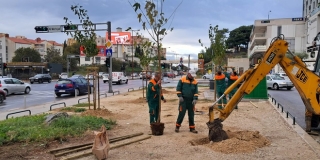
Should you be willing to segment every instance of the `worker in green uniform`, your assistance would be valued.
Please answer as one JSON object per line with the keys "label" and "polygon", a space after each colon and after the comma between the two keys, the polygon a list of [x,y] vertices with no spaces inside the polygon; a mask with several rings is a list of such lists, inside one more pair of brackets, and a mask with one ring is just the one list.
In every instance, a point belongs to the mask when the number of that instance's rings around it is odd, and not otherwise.
{"label": "worker in green uniform", "polygon": [[188,72],[187,76],[182,77],[179,81],[176,88],[177,94],[179,98],[179,108],[178,106],[179,114],[176,123],[176,127],[175,132],[179,132],[179,128],[180,128],[184,118],[186,112],[188,109],[189,126],[190,132],[194,133],[198,133],[199,132],[195,129],[194,118],[195,106],[197,102],[198,98],[198,83],[196,79],[189,73]]}
{"label": "worker in green uniform", "polygon": [[164,104],[166,101],[163,96],[161,89],[161,77],[159,73],[155,73],[155,77],[149,81],[147,94],[147,98],[149,109],[150,121],[150,125],[153,123],[157,122],[158,118],[159,110],[159,95],[161,96],[161,100],[163,100]]}
{"label": "worker in green uniform", "polygon": [[[231,74],[226,74],[226,75],[228,79],[228,87],[230,87],[238,78],[237,72],[236,71],[232,71]],[[237,90],[237,87],[236,87],[228,94],[229,96],[229,101],[236,92]],[[238,109],[238,106],[236,105],[235,109]]]}
{"label": "worker in green uniform", "polygon": [[[226,88],[226,86],[225,75],[220,71],[219,70],[215,76],[215,81],[217,89],[216,92],[219,99],[224,93]],[[223,109],[222,104],[223,101],[223,104],[227,104],[227,100],[225,95],[223,98],[218,101],[218,107],[219,109]]]}

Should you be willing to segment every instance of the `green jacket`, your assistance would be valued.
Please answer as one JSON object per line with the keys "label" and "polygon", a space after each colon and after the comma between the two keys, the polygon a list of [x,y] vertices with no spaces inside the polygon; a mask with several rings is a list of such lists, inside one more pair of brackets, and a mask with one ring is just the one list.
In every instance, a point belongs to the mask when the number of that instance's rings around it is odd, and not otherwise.
{"label": "green jacket", "polygon": [[149,81],[147,93],[147,98],[148,102],[160,102],[158,101],[159,99],[159,95],[161,95],[161,99],[163,100],[164,98],[159,86],[154,79],[153,79]]}
{"label": "green jacket", "polygon": [[226,78],[225,74],[222,73],[221,75],[217,75],[216,73],[215,77],[215,81],[217,89],[217,92],[224,92],[226,88],[226,83],[225,78]]}
{"label": "green jacket", "polygon": [[197,80],[194,79],[190,81],[187,77],[188,76],[185,76],[180,79],[176,88],[177,96],[179,97],[183,97],[191,99],[198,100],[198,84]]}

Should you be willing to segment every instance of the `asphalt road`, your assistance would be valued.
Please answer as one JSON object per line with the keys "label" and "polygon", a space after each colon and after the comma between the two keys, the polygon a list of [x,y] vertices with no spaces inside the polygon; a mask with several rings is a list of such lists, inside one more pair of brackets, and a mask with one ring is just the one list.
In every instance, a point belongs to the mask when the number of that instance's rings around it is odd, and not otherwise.
{"label": "asphalt road", "polygon": [[[22,94],[8,95],[6,100],[5,100],[3,104],[0,105],[0,112],[3,111],[13,110],[14,109],[19,108],[28,107],[39,105],[50,102],[53,102],[58,100],[65,99],[75,98],[74,96],[68,95],[63,95],[59,98],[55,95],[54,91],[54,87],[56,83],[56,81],[52,81],[51,83],[45,83],[39,84],[37,83],[31,84],[31,92],[28,94]],[[129,79],[128,84],[120,84],[122,85],[113,84],[113,88],[112,86],[113,91],[120,90],[118,89],[136,88],[142,86],[142,81],[139,79],[133,80]],[[109,91],[109,84],[107,83],[103,83],[101,79],[100,82],[100,94],[102,94]]]}
{"label": "asphalt road", "polygon": [[295,88],[294,87],[291,91],[285,90],[287,89],[273,90],[268,90],[268,92],[274,99],[284,107],[284,111],[288,111],[292,116],[296,117],[296,121],[300,127],[301,126],[304,130],[305,128],[305,106],[303,103],[299,94]]}

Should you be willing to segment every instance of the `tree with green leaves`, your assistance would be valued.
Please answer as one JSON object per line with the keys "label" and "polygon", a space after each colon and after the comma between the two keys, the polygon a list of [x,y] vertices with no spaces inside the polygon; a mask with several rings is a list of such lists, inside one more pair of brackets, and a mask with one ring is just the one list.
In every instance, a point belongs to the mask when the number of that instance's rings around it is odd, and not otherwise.
{"label": "tree with green leaves", "polygon": [[41,57],[40,53],[36,50],[32,48],[28,48],[30,47],[26,48],[18,48],[15,52],[14,51],[15,55],[12,59],[12,62],[22,62],[24,58],[25,60],[26,58],[30,61],[28,62],[41,62]]}
{"label": "tree with green leaves", "polygon": [[250,40],[250,36],[253,26],[254,25],[250,25],[246,26],[245,25],[238,27],[231,31],[230,32],[229,36],[226,42],[228,48],[232,48],[236,47],[238,49],[240,46],[244,46],[244,48],[247,48]]}
{"label": "tree with green leaves", "polygon": [[[217,66],[223,66],[226,62],[226,58],[225,54],[226,50],[226,35],[229,31],[229,30],[225,28],[221,29],[220,30],[218,25],[217,25],[213,27],[210,23],[209,32],[210,48],[205,47],[207,53],[207,50],[209,55],[211,51],[211,56],[213,63]],[[199,38],[199,42],[203,48],[204,45]]]}
{"label": "tree with green leaves", "polygon": [[[155,42],[157,48],[158,60],[160,64],[161,56],[161,51],[162,41],[169,31],[171,31],[174,29],[171,26],[172,20],[170,23],[170,19],[171,17],[173,21],[173,19],[176,11],[181,4],[182,2],[177,6],[169,17],[170,18],[165,18],[165,13],[163,12],[164,4],[164,0],[146,0],[144,7],[141,10],[141,5],[140,3],[135,1],[136,2],[132,5],[130,1],[128,1],[133,8],[137,15],[138,19],[139,22],[142,23],[143,30],[146,30],[151,37],[154,42]],[[161,72],[161,70],[160,66],[158,66],[159,72]]]}
{"label": "tree with green leaves", "polygon": [[[138,21],[142,24],[143,30],[146,30],[151,37],[152,40],[154,41],[157,48],[158,64],[158,70],[161,76],[161,68],[159,64],[161,63],[161,55],[162,41],[169,31],[171,32],[174,29],[171,26],[175,14],[178,8],[182,3],[183,1],[175,8],[171,15],[167,18],[165,18],[164,7],[164,0],[146,0],[143,8],[141,8],[141,4],[138,2],[134,0],[135,2],[133,5],[128,1],[133,8],[137,15]],[[161,107],[161,96],[159,96],[159,111],[158,118],[157,122],[160,123]],[[169,20],[172,18],[172,19],[171,23]],[[157,63],[153,63],[154,65]]]}
{"label": "tree with green leaves", "polygon": [[[67,35],[71,34],[70,35],[82,46],[84,46],[85,50],[85,55],[88,57],[92,57],[92,64],[94,64],[94,56],[96,56],[97,55],[99,51],[97,47],[96,40],[95,26],[94,25],[91,21],[88,14],[86,9],[85,9],[81,6],[77,5],[73,5],[72,4],[71,9],[78,18],[79,19],[81,24],[84,31],[81,31],[77,29],[75,31],[71,32],[66,32]],[[63,18],[65,21],[66,25],[72,26],[73,25],[72,21],[69,21],[69,18],[65,17]]]}
{"label": "tree with green leaves", "polygon": [[60,51],[56,49],[55,50],[53,45],[52,47],[51,47],[47,49],[47,53],[44,57],[44,61],[47,62],[48,62],[52,63],[52,59],[56,57],[58,57],[62,59],[61,54],[60,56]]}

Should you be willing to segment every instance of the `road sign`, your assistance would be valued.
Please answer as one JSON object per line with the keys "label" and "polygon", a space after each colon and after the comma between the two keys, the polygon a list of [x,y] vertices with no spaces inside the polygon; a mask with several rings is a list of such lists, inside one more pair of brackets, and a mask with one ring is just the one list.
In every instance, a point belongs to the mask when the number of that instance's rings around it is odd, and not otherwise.
{"label": "road sign", "polygon": [[36,33],[52,33],[61,32],[61,25],[53,25],[49,26],[37,26],[34,28],[36,31]]}
{"label": "road sign", "polygon": [[61,25],[51,25],[53,26],[48,26],[48,33],[52,33],[61,32]]}
{"label": "road sign", "polygon": [[112,49],[110,48],[108,49],[106,49],[106,56],[108,57],[112,57]]}
{"label": "road sign", "polygon": [[110,40],[108,40],[105,45],[107,48],[111,48],[113,44],[112,43]]}

